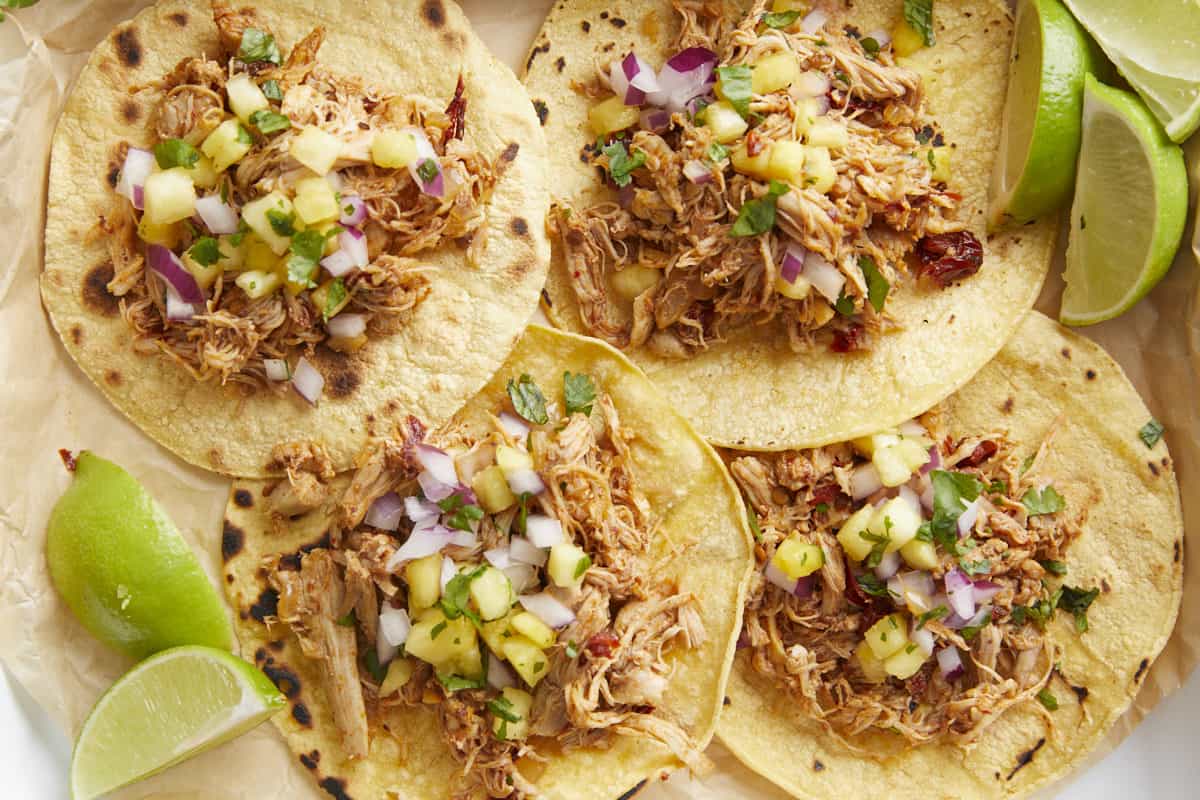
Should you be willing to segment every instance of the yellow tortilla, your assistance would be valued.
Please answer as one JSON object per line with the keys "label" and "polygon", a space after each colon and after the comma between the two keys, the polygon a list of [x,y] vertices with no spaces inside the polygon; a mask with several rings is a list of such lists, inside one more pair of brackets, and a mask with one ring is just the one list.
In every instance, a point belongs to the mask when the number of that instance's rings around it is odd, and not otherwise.
{"label": "yellow tortilla", "polygon": [[131,347],[131,331],[105,287],[112,269],[103,240],[88,235],[110,202],[119,164],[110,163],[113,149],[120,141],[148,144],[155,92],[130,94],[129,87],[161,78],[183,57],[217,53],[217,31],[207,5],[173,0],[159,3],[119,26],[93,51],[68,100],[54,136],[49,184],[42,299],[68,352],[114,405],[158,442],[192,464],[231,475],[257,477],[280,473],[269,461],[275,443],[302,439],[322,443],[339,469],[348,468],[375,423],[385,427],[411,413],[437,425],[454,413],[504,360],[535,308],[549,253],[542,222],[548,207],[544,189],[544,139],[523,89],[509,70],[490,55],[453,2],[440,0],[330,2],[266,0],[252,4],[285,51],[319,24],[328,31],[318,59],[330,68],[400,92],[450,100],[461,70],[467,88],[466,137],[489,162],[511,153],[512,162],[497,185],[487,208],[486,243],[476,265],[455,245],[419,256],[430,265],[431,292],[399,334],[375,339],[350,357],[320,347],[313,362],[325,377],[325,391],[314,409],[293,392],[280,397],[263,390],[246,399],[232,387],[199,382],[165,357],[138,355]]}
{"label": "yellow tortilla", "polygon": [[[708,636],[704,646],[669,657],[675,665],[663,708],[704,748],[713,735],[741,622],[741,611],[753,556],[744,506],[718,456],[630,362],[604,343],[532,325],[493,379],[450,423],[467,432],[486,430],[488,417],[506,399],[506,380],[527,372],[544,390],[561,385],[564,370],[593,376],[598,390],[611,395],[625,428],[637,435],[631,446],[639,482],[661,523],[655,554],[670,554],[664,577],[678,579],[680,591],[695,593]],[[223,536],[224,576],[227,595],[236,612],[235,626],[243,656],[256,662],[288,695],[292,712],[275,719],[289,746],[322,787],[335,796],[361,799],[389,797],[389,791],[406,800],[443,800],[458,766],[441,740],[434,707],[389,709],[383,717],[370,720],[370,757],[360,762],[346,762],[317,666],[304,658],[286,624],[264,624],[274,608],[274,597],[258,569],[264,558],[297,551],[320,541],[332,515],[319,509],[295,521],[286,531],[274,531],[263,497],[274,482],[238,482],[232,487]],[[642,781],[680,766],[669,750],[649,740],[618,737],[608,750],[583,749],[553,756],[536,782],[546,797],[569,797],[575,800],[613,800]],[[346,484],[343,476],[333,492]]]}
{"label": "yellow tortilla", "polygon": [[[927,112],[940,123],[953,150],[951,189],[965,196],[961,216],[984,244],[985,258],[981,272],[946,290],[903,287],[886,305],[901,329],[881,336],[870,353],[843,355],[820,348],[799,356],[791,352],[781,331],[770,325],[746,329],[730,340],[687,360],[664,359],[642,348],[628,353],[711,442],[721,446],[766,450],[819,446],[863,435],[916,416],[967,382],[1003,346],[1037,296],[1048,268],[1056,234],[1056,221],[1048,220],[1010,232],[985,237],[986,198],[992,165],[998,149],[1013,21],[1006,5],[998,0],[968,0],[935,6],[937,44],[902,61],[923,74]],[[580,209],[615,196],[579,158],[580,148],[592,140],[586,113],[595,102],[571,90],[570,81],[590,79],[597,63],[606,63],[634,49],[658,68],[669,56],[678,21],[668,0],[634,1],[567,0],[554,6],[528,57],[525,81],[553,147],[549,156],[555,198]],[[584,331],[560,247],[556,246],[542,306],[556,326],[578,332]],[[891,28],[903,11],[901,0],[865,0],[830,9],[830,26],[853,24],[862,32]]]}
{"label": "yellow tortilla", "polygon": [[1152,417],[1119,366],[1098,346],[1032,311],[998,357],[943,405],[949,430],[957,435],[1005,430],[1021,451],[1032,452],[1052,428],[1057,430],[1043,470],[1071,504],[1089,504],[1084,534],[1068,550],[1069,583],[1102,589],[1088,612],[1090,631],[1077,635],[1069,615],[1059,614],[1047,629],[1060,652],[1059,670],[1048,686],[1060,708],[1047,714],[1035,700],[1010,710],[988,727],[969,751],[947,744],[916,747],[881,762],[849,751],[787,701],[786,694],[754,674],[742,658],[736,659],[719,728],[720,739],[748,766],[799,799],[842,796],[849,787],[865,796],[989,798],[1021,797],[1079,767],[1130,703],[1174,627],[1182,592],[1183,527],[1177,483],[1165,442],[1147,449],[1138,432]]}

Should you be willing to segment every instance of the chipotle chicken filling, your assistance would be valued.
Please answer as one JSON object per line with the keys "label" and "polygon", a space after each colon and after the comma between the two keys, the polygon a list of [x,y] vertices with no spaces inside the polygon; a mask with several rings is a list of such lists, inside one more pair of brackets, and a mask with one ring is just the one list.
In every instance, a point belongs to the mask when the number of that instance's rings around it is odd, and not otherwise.
{"label": "chipotle chicken filling", "polygon": [[108,291],[117,296],[140,352],[163,352],[200,380],[282,391],[295,373],[297,391],[314,404],[320,393],[320,377],[305,359],[320,344],[349,354],[372,338],[400,331],[429,292],[429,281],[417,257],[452,240],[467,241],[479,231],[498,172],[463,138],[466,103],[462,79],[450,101],[395,94],[331,70],[316,61],[325,31],[318,26],[285,57],[252,8],[234,10],[219,0],[212,7],[220,37],[221,55],[186,57],[162,80],[134,90],[159,96],[152,116],[154,143],[148,151],[122,144],[115,158],[122,166],[110,211],[101,218],[98,231],[106,238],[115,272]]}
{"label": "chipotle chicken filling", "polygon": [[787,691],[800,708],[853,747],[853,736],[874,730],[892,731],[912,744],[940,741],[969,743],[1010,707],[1037,697],[1050,710],[1056,705],[1046,689],[1057,657],[1046,629],[1058,608],[1072,614],[1077,632],[1087,631],[1087,609],[1100,590],[1068,586],[1068,548],[1081,532],[1086,510],[1067,507],[1062,494],[1044,478],[1042,464],[1050,439],[1024,461],[1004,436],[953,438],[939,432],[935,413],[894,430],[835,446],[773,454],[729,454],[729,467],[752,508],[760,570],[748,596],[741,644],[754,672]]}
{"label": "chipotle chicken filling", "polygon": [[661,708],[674,653],[703,644],[705,631],[695,598],[660,577],[652,545],[659,523],[639,487],[629,448],[635,434],[623,427],[613,402],[584,375],[564,376],[564,405],[550,404],[527,374],[508,384],[513,408],[500,411],[483,438],[452,429],[438,436],[440,448],[427,443],[423,427],[413,419],[391,439],[376,441],[360,458],[352,481],[341,498],[328,498],[330,474],[316,450],[299,444],[282,447],[277,455],[290,474],[269,496],[278,523],[328,502],[338,503],[330,547],[310,551],[297,564],[286,556],[268,561],[269,580],[279,593],[278,615],[297,635],[306,655],[324,662],[325,686],[348,756],[362,759],[368,752],[368,719],[390,707],[436,705],[445,742],[463,769],[451,796],[534,797],[544,748],[606,747],[614,735],[642,736],[661,743],[692,767],[704,760],[686,731]]}
{"label": "chipotle chicken filling", "polygon": [[762,0],[732,29],[723,19],[724,3],[673,0],[682,26],[673,48],[679,51],[657,72],[635,52],[600,67],[596,78],[575,88],[597,102],[588,116],[597,142],[584,148],[582,159],[602,169],[619,198],[583,209],[557,205],[551,220],[566,254],[567,268],[586,330],[620,348],[644,346],[663,356],[687,358],[749,325],[777,324],[794,352],[825,345],[838,353],[871,347],[871,336],[887,327],[886,300],[894,288],[917,291],[917,281],[941,289],[980,270],[982,245],[957,217],[962,197],[949,189],[951,148],[923,112],[921,76],[897,64],[891,44],[823,23],[824,14],[768,14]]}

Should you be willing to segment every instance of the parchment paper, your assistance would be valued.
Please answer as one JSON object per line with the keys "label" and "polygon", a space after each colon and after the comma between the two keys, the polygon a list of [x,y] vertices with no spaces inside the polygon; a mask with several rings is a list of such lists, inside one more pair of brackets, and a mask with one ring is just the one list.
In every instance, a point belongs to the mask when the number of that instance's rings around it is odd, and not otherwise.
{"label": "parchment paper", "polygon": [[[92,46],[116,24],[147,4],[144,0],[45,0],[0,22],[0,163],[6,173],[0,186],[0,237],[6,258],[0,261],[0,582],[0,658],[61,727],[74,734],[97,696],[131,665],[93,640],[72,618],[48,586],[43,555],[44,527],[50,508],[69,481],[55,450],[90,448],[128,468],[165,505],[214,578],[218,573],[218,537],[227,488],[226,481],[181,463],[148,440],[114,410],[71,363],[45,318],[37,293],[49,138],[65,94]],[[1197,265],[1191,226],[1172,272],[1145,302],[1118,320],[1085,330],[1120,361],[1165,429],[1182,488],[1189,555],[1200,536],[1200,380],[1200,318]],[[322,797],[268,725],[240,739],[114,796],[120,798],[264,800]],[[1134,706],[1119,723],[1094,759],[1109,751],[1165,696],[1179,687],[1200,656],[1200,566],[1187,557],[1183,606],[1175,635],[1153,667]],[[484,39],[502,59],[517,70],[551,0],[468,0],[463,4]],[[730,797],[775,798],[780,792],[739,766],[718,744],[712,748],[718,771],[701,782],[681,773],[641,795],[648,800]],[[1038,308],[1054,316],[1061,291],[1060,265],[1043,294]],[[1188,145],[1193,187],[1200,183],[1200,137]]]}

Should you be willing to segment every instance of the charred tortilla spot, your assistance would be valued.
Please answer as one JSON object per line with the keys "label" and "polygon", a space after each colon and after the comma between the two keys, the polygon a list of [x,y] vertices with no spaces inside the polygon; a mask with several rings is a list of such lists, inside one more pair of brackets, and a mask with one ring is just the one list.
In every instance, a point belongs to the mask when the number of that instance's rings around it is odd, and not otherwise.
{"label": "charred tortilla spot", "polygon": [[301,753],[299,756],[299,760],[306,769],[311,770],[315,770],[318,766],[317,762],[307,753]]}
{"label": "charred tortilla spot", "polygon": [[266,662],[268,657],[265,648],[258,648],[255,652],[254,656],[256,664],[261,664]]}
{"label": "charred tortilla spot", "polygon": [[445,10],[441,0],[426,0],[422,7],[422,14],[426,21],[434,28],[441,28],[445,23]]}
{"label": "charred tortilla spot", "polygon": [[120,386],[122,382],[122,374],[117,370],[113,369],[105,370],[104,379],[106,383],[115,388]]}
{"label": "charred tortilla spot", "polygon": [[825,770],[825,765],[819,759],[815,759],[813,765],[813,770],[819,772]]}
{"label": "charred tortilla spot", "polygon": [[1158,466],[1155,462],[1151,461],[1146,463],[1147,464],[1152,474],[1157,477],[1161,473]]}
{"label": "charred tortilla spot", "polygon": [[225,577],[226,581],[229,584],[233,584],[235,580],[234,576],[231,574],[226,573]]}
{"label": "charred tortilla spot", "polygon": [[1018,771],[1031,762],[1040,748],[1044,746],[1046,740],[1042,736],[1033,747],[1019,755],[1013,768],[1007,776],[1006,780],[1011,781]]}
{"label": "charred tortilla spot", "polygon": [[566,65],[565,57],[561,56],[554,61],[557,72],[562,73]]}
{"label": "charred tortilla spot", "polygon": [[634,787],[621,795],[617,800],[629,800],[639,793],[646,785],[646,781],[644,780]]}
{"label": "charred tortilla spot", "polygon": [[599,16],[601,20],[607,20],[609,17],[609,12],[607,11],[602,11]]}
{"label": "charred tortilla spot", "polygon": [[506,146],[500,157],[502,161],[509,163],[513,162],[519,153],[520,145],[516,142],[512,142]]}
{"label": "charred tortilla spot", "polygon": [[1068,683],[1068,685],[1075,694],[1079,703],[1081,704],[1086,701],[1090,693],[1087,687],[1073,685]]}
{"label": "charred tortilla spot", "polygon": [[1133,679],[1135,683],[1139,682],[1141,680],[1149,665],[1149,659],[1143,658],[1141,661]]}
{"label": "charred tortilla spot", "polygon": [[1010,414],[1014,407],[1015,402],[1014,398],[1010,396],[1004,402],[1002,406],[1002,412],[1006,414]]}
{"label": "charred tortilla spot", "polygon": [[361,383],[361,364],[358,360],[344,354],[323,347],[317,351],[315,359],[318,367],[326,379],[326,390],[330,396],[336,399],[347,398],[355,392]]}
{"label": "charred tortilla spot", "polygon": [[258,598],[251,606],[249,610],[250,615],[259,622],[264,622],[267,617],[273,617],[277,615],[278,609],[278,595],[277,591],[271,588],[264,588]]}
{"label": "charred tortilla spot", "polygon": [[243,530],[232,524],[229,520],[225,520],[223,526],[221,545],[222,556],[226,562],[240,553],[243,549],[245,537]]}
{"label": "charred tortilla spot", "polygon": [[591,28],[591,23],[584,19],[581,23],[581,28],[584,33],[590,32]]}
{"label": "charred tortilla spot", "polygon": [[293,718],[301,725],[305,727],[312,727],[312,719],[311,714],[304,703],[300,702],[296,702],[293,706],[292,713]]}
{"label": "charred tortilla spot", "polygon": [[1061,351],[1062,356],[1067,359],[1071,359],[1071,351],[1069,347],[1063,347]]}
{"label": "charred tortilla spot", "polygon": [[239,489],[234,492],[233,500],[235,504],[242,508],[249,508],[253,506],[253,498],[250,491],[243,489]]}
{"label": "charred tortilla spot", "polygon": [[533,105],[541,125],[545,126],[549,111],[547,104],[543,101],[539,99],[533,100]]}
{"label": "charred tortilla spot", "polygon": [[1174,543],[1174,563],[1178,564],[1181,560],[1182,552],[1182,541],[1177,539]]}
{"label": "charred tortilla spot", "polygon": [[337,800],[354,800],[345,790],[346,784],[344,780],[333,777],[328,777],[321,780],[318,785],[328,794]]}
{"label": "charred tortilla spot", "polygon": [[142,50],[135,31],[131,25],[118,31],[113,38],[118,57],[125,66],[132,68],[138,67],[142,60]]}
{"label": "charred tortilla spot", "polygon": [[1088,381],[1095,380],[1097,376],[1097,372],[1093,369],[1086,369],[1085,376]]}
{"label": "charred tortilla spot", "polygon": [[116,316],[119,312],[119,303],[118,298],[110,293],[107,287],[114,276],[114,269],[111,262],[106,262],[91,269],[84,277],[82,289],[82,298],[85,306],[95,312],[108,317]]}
{"label": "charred tortilla spot", "polygon": [[731,703],[731,699],[727,696],[726,695],[723,699],[723,706],[729,707],[728,706],[732,704]]}
{"label": "charred tortilla spot", "polygon": [[270,649],[276,652],[281,652],[284,648],[284,642],[281,640],[271,640],[267,645]]}
{"label": "charred tortilla spot", "polygon": [[122,103],[121,112],[122,117],[127,123],[132,124],[136,123],[140,119],[141,113],[141,109],[137,102],[131,99],[127,99]]}
{"label": "charred tortilla spot", "polygon": [[602,47],[603,52],[611,52],[615,47],[615,42],[609,42]]}
{"label": "charred tortilla spot", "polygon": [[286,554],[280,556],[278,561],[279,569],[295,571],[300,569],[302,553],[292,553]]}
{"label": "charred tortilla spot", "polygon": [[529,230],[528,224],[524,218],[520,217],[514,217],[510,223],[510,228],[517,237],[527,237]]}
{"label": "charred tortilla spot", "polygon": [[168,16],[170,21],[179,27],[186,27],[189,20],[188,15],[184,12],[176,12]]}
{"label": "charred tortilla spot", "polygon": [[544,288],[541,291],[541,296],[542,300],[548,308],[553,308],[553,304],[549,295]]}
{"label": "charred tortilla spot", "polygon": [[77,325],[73,325],[69,330],[69,335],[73,344],[77,346],[81,345],[83,338],[83,332],[81,327]]}
{"label": "charred tortilla spot", "polygon": [[285,666],[267,663],[262,666],[263,672],[290,701],[299,695],[301,688],[301,683],[298,676],[291,670]]}
{"label": "charred tortilla spot", "polygon": [[550,43],[547,41],[533,48],[526,62],[526,70],[528,71],[532,66],[538,55],[550,51]]}
{"label": "charred tortilla spot", "polygon": [[614,27],[620,29],[626,27],[627,21],[619,17],[612,17],[609,21]]}

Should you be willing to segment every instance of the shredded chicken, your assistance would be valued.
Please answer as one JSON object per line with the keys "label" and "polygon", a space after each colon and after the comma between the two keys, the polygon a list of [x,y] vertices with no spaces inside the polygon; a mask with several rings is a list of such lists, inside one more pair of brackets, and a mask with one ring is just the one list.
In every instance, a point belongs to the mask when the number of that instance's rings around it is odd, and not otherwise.
{"label": "shredded chicken", "polygon": [[[583,325],[592,334],[620,348],[645,346],[662,357],[687,358],[727,338],[736,328],[776,324],[794,351],[805,351],[820,339],[839,352],[869,347],[870,336],[888,325],[882,297],[863,263],[865,258],[893,290],[909,275],[908,255],[928,237],[954,237],[922,272],[940,286],[978,271],[982,251],[957,258],[975,238],[955,216],[961,198],[936,179],[929,145],[942,145],[942,136],[923,119],[921,82],[917,73],[896,64],[890,46],[868,56],[854,32],[826,29],[813,33],[760,29],[766,0],[758,0],[736,28],[727,26],[725,3],[674,0],[681,25],[673,50],[702,46],[718,54],[721,66],[749,65],[774,54],[790,53],[804,70],[826,76],[833,87],[818,101],[830,105],[825,118],[847,127],[847,146],[831,150],[837,180],[826,191],[794,184],[776,199],[768,198],[768,182],[732,169],[726,150],[756,155],[779,141],[796,141],[807,122],[806,98],[795,92],[779,91],[750,97],[751,129],[739,141],[718,145],[713,130],[686,113],[674,113],[666,130],[636,129],[583,148],[582,159],[612,173],[615,159],[644,158],[644,165],[629,172],[617,203],[606,202],[582,209],[557,204],[549,221],[564,250]],[[787,297],[777,289],[786,252],[797,247],[826,262],[828,275],[803,297]],[[753,235],[732,233],[742,211],[751,202],[775,204],[775,226]],[[614,279],[622,270],[648,268],[660,273],[636,298],[618,294]],[[603,64],[593,82],[576,87],[590,98],[609,95],[608,64]],[[705,180],[688,179],[686,169],[708,171]]]}
{"label": "shredded chicken", "polygon": [[[957,556],[938,545],[938,567],[926,573],[938,588],[950,570],[966,570],[974,581],[990,581],[997,591],[986,603],[991,610],[972,625],[950,612],[944,593],[931,598],[931,614],[920,624],[933,635],[936,647],[956,646],[963,655],[964,675],[947,677],[932,658],[910,679],[868,677],[855,653],[869,627],[905,604],[864,565],[849,560],[834,535],[857,508],[897,494],[885,487],[858,501],[850,500],[849,476],[864,458],[847,444],[779,454],[728,453],[730,470],[754,511],[760,536],[756,551],[760,568],[768,564],[779,546],[789,535],[821,547],[826,561],[802,596],[783,590],[759,573],[748,594],[743,633],[744,656],[757,674],[786,690],[799,706],[856,750],[855,737],[869,731],[892,731],[914,745],[938,740],[969,744],[1009,708],[1032,699],[1047,685],[1056,656],[1044,626],[1059,597],[1042,578],[1049,577],[1042,564],[1064,563],[1069,545],[1080,535],[1087,508],[1075,507],[1032,517],[1022,500],[1027,491],[1047,485],[1038,469],[1045,445],[1024,464],[1015,446],[1000,435],[954,439],[939,432],[936,412],[922,418],[940,452],[941,469],[962,473],[981,482],[980,513],[967,538],[959,539]],[[928,485],[929,477],[917,475],[912,482]]]}
{"label": "shredded chicken", "polygon": [[328,482],[336,475],[332,460],[322,446],[309,442],[279,444],[273,448],[271,462],[285,471],[287,479],[276,485],[269,496],[270,509],[276,516],[285,518],[304,513],[318,507],[327,499],[329,492]]}

